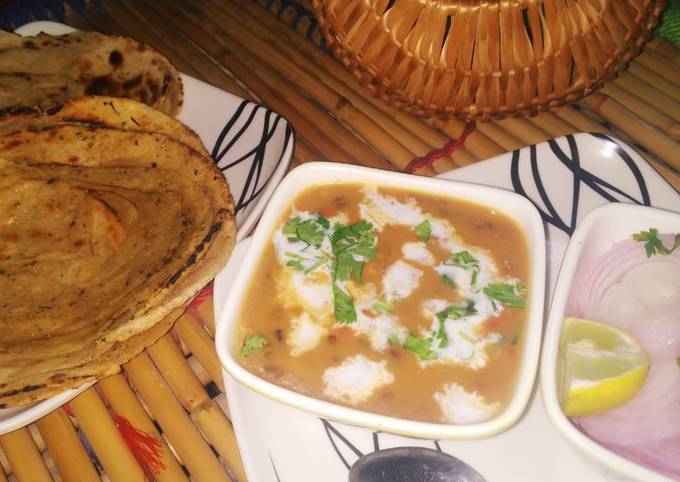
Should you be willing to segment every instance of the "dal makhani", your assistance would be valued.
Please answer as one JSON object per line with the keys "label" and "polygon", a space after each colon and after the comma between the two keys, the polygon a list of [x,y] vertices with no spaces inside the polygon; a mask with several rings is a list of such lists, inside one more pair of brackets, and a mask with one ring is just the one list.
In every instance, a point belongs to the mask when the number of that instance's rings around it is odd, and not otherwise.
{"label": "dal makhani", "polygon": [[528,255],[525,236],[513,220],[490,208],[450,198],[388,188],[365,187],[354,184],[329,184],[312,187],[297,196],[276,229],[248,289],[237,339],[240,363],[248,370],[272,382],[310,396],[385,415],[423,421],[462,424],[479,422],[492,418],[503,409],[511,397],[516,380],[527,313]]}

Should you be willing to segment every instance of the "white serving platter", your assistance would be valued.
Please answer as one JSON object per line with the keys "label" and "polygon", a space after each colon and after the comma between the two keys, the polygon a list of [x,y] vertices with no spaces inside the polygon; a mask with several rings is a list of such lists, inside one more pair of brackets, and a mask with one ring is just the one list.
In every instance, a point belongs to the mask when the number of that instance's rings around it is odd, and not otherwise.
{"label": "white serving platter", "polygon": [[[416,446],[440,450],[469,464],[489,482],[554,482],[627,480],[591,463],[564,440],[549,422],[536,387],[528,409],[518,423],[504,433],[484,440],[468,441],[444,441],[413,439],[327,421],[303,411],[273,401],[239,385],[224,372],[229,405],[245,467],[251,482],[290,482],[307,481],[346,482],[351,466],[366,454],[395,447]],[[547,310],[567,242],[579,220],[592,209],[607,202],[629,202],[680,211],[680,195],[630,147],[609,137],[584,133],[560,138],[525,148],[443,174],[442,178],[505,188],[525,195],[537,206],[546,224],[547,248]],[[249,239],[238,244],[229,264],[215,280],[215,312],[218,319],[230,280],[248,246]]]}
{"label": "white serving platter", "polygon": [[[237,240],[243,239],[251,230],[259,218],[273,191],[287,170],[294,147],[293,131],[287,121],[280,115],[262,106],[245,100],[187,75],[181,74],[184,87],[184,103],[178,119],[193,129],[216,161],[226,178],[236,205]],[[15,430],[32,422],[70,400],[88,386],[65,392],[29,407],[0,409],[0,434]],[[27,24],[17,29],[16,33],[27,36],[36,35],[41,32],[57,35],[75,31],[70,26],[54,22],[42,21]]]}

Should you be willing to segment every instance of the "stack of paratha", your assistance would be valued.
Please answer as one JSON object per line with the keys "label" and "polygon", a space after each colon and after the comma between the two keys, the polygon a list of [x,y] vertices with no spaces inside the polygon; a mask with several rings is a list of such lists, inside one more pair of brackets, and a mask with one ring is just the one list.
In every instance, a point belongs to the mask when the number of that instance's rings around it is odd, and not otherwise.
{"label": "stack of paratha", "polygon": [[233,204],[225,181],[193,132],[169,116],[132,100],[97,97],[64,102],[45,109],[27,108],[10,109],[0,116],[0,405],[26,404],[118,371],[120,366],[166,332],[194,294],[215,276],[229,256],[235,237]]}
{"label": "stack of paratha", "polygon": [[57,36],[42,33],[34,37],[23,37],[0,30],[0,108],[21,105],[39,105],[44,107],[55,101],[90,95],[103,95],[135,99],[173,116],[180,110],[183,96],[181,80],[175,68],[166,58],[150,47],[126,37],[107,36],[94,32],[78,32]]}

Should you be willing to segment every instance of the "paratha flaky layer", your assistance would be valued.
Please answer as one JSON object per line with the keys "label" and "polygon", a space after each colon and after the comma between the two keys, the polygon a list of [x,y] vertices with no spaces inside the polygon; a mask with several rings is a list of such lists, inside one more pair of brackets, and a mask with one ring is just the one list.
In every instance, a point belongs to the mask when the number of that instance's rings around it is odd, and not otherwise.
{"label": "paratha flaky layer", "polygon": [[0,404],[23,404],[44,398],[55,392],[117,371],[120,364],[134,356],[164,333],[189,299],[214,277],[227,259],[233,246],[235,233],[233,204],[225,181],[209,157],[167,135],[77,124],[37,125],[0,137],[0,354]]}

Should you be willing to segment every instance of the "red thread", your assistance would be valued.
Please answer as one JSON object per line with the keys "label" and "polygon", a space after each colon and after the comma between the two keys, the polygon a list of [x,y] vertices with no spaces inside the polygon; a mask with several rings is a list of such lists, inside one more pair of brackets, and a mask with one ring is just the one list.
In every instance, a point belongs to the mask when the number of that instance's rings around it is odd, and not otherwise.
{"label": "red thread", "polygon": [[413,159],[403,171],[411,174],[422,168],[431,166],[436,160],[452,155],[455,151],[464,146],[464,144],[467,138],[476,128],[476,123],[474,121],[467,123],[458,140],[452,140],[445,144],[442,148],[433,150],[424,156]]}
{"label": "red thread", "polygon": [[143,471],[148,482],[156,482],[156,476],[160,474],[165,468],[162,458],[162,442],[157,438],[135,428],[130,421],[125,418],[112,412],[112,417],[123,439],[130,449]]}
{"label": "red thread", "polygon": [[67,403],[63,405],[63,408],[65,412],[69,417],[73,417],[74,415],[73,411],[71,408],[69,403]]}
{"label": "red thread", "polygon": [[205,322],[198,311],[198,307],[207,300],[213,295],[213,284],[211,283],[203,289],[199,293],[190,303],[187,307],[185,311],[188,314],[197,322],[202,326],[205,326]]}

